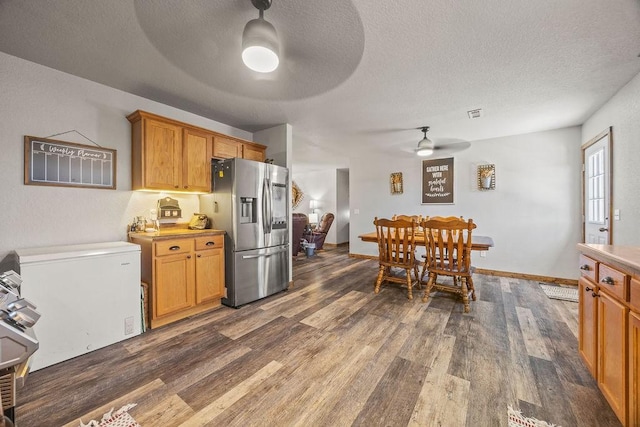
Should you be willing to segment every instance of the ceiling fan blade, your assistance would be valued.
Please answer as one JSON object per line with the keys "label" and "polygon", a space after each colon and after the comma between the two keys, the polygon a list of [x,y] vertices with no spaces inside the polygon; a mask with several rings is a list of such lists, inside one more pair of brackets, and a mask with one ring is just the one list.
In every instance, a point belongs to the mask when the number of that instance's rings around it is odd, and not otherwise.
{"label": "ceiling fan blade", "polygon": [[442,157],[462,151],[469,148],[471,146],[470,142],[461,142],[442,145],[436,145],[434,148],[434,152],[429,156],[424,157],[433,158]]}

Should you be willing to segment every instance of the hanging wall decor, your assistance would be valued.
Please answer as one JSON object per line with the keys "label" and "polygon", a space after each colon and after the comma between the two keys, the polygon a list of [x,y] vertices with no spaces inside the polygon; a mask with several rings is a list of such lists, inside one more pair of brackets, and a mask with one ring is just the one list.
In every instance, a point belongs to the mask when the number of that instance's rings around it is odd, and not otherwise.
{"label": "hanging wall decor", "polygon": [[304,197],[304,195],[302,191],[294,181],[292,181],[292,208],[295,209],[300,203]]}
{"label": "hanging wall decor", "polygon": [[479,165],[477,168],[478,185],[478,189],[483,190],[495,190],[495,164],[486,164],[484,165]]}
{"label": "hanging wall decor", "polygon": [[443,159],[423,160],[422,165],[422,204],[454,204],[454,160],[452,157]]}
{"label": "hanging wall decor", "polygon": [[396,173],[391,173],[390,178],[391,190],[391,194],[402,194],[403,192],[403,181],[402,172],[398,172]]}
{"label": "hanging wall decor", "polygon": [[28,185],[63,186],[108,189],[116,189],[116,150],[93,146],[83,145],[44,138],[24,136],[24,183]]}

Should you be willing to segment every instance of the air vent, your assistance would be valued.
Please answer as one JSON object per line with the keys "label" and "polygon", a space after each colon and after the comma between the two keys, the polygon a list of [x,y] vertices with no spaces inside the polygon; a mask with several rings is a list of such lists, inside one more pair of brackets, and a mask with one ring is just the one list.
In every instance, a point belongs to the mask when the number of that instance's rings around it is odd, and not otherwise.
{"label": "air vent", "polygon": [[474,119],[479,118],[482,116],[482,109],[475,109],[467,112],[470,119]]}

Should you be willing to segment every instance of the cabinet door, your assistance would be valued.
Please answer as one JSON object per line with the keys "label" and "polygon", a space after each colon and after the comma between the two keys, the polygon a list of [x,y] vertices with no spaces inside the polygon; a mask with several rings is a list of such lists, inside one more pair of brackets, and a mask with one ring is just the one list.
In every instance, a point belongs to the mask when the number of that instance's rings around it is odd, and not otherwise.
{"label": "cabinet door", "polygon": [[630,311],[629,318],[629,383],[628,387],[629,391],[629,416],[628,425],[635,426],[640,425],[640,315]]}
{"label": "cabinet door", "polygon": [[182,190],[210,192],[211,188],[211,169],[212,147],[212,135],[204,132],[193,129],[185,128],[182,152],[183,163]]}
{"label": "cabinet door", "polygon": [[242,144],[234,140],[218,136],[215,136],[213,143],[213,157],[222,159],[231,158],[242,158]]}
{"label": "cabinet door", "polygon": [[155,265],[154,300],[153,314],[155,318],[176,312],[193,306],[195,302],[194,293],[194,261],[191,254],[179,254],[170,256],[156,257],[154,261]]}
{"label": "cabinet door", "polygon": [[247,144],[243,144],[243,158],[246,159],[262,162],[265,160],[265,150],[257,148],[253,146]]}
{"label": "cabinet door", "polygon": [[596,378],[597,335],[596,337],[597,325],[597,311],[596,298],[592,296],[597,290],[596,286],[591,282],[584,278],[579,278],[579,352],[593,377]]}
{"label": "cabinet door", "polygon": [[224,259],[224,249],[215,249],[196,252],[196,303],[201,304],[213,300],[222,298],[224,295],[225,282],[224,268],[225,270]]}
{"label": "cabinet door", "polygon": [[597,377],[599,387],[623,425],[627,425],[626,401],[627,373],[626,363],[627,347],[627,333],[628,309],[619,302],[605,293],[600,289],[598,303],[598,362]]}
{"label": "cabinet door", "polygon": [[148,189],[170,190],[180,188],[182,169],[182,128],[177,126],[150,119],[145,119],[144,152],[144,159],[143,163],[144,175],[144,187]]}

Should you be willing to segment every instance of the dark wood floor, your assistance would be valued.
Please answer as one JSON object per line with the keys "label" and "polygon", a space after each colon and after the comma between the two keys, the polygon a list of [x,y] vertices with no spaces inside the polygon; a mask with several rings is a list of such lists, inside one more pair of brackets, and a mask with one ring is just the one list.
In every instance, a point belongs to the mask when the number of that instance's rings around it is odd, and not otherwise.
{"label": "dark wood floor", "polygon": [[618,421],[577,354],[577,304],[547,299],[536,282],[479,275],[474,276],[478,297],[468,314],[462,313],[462,304],[452,296],[436,293],[429,303],[406,300],[405,289],[386,284],[378,296],[372,292],[378,265],[375,261],[349,258],[344,247],[294,261],[295,288],[237,310],[226,307],[173,324],[60,364],[32,373],[18,395],[17,426],[75,426],[129,403],[138,403],[129,413],[143,426],[351,426],[507,426],[507,405],[521,409],[526,415],[564,426],[620,426]]}

